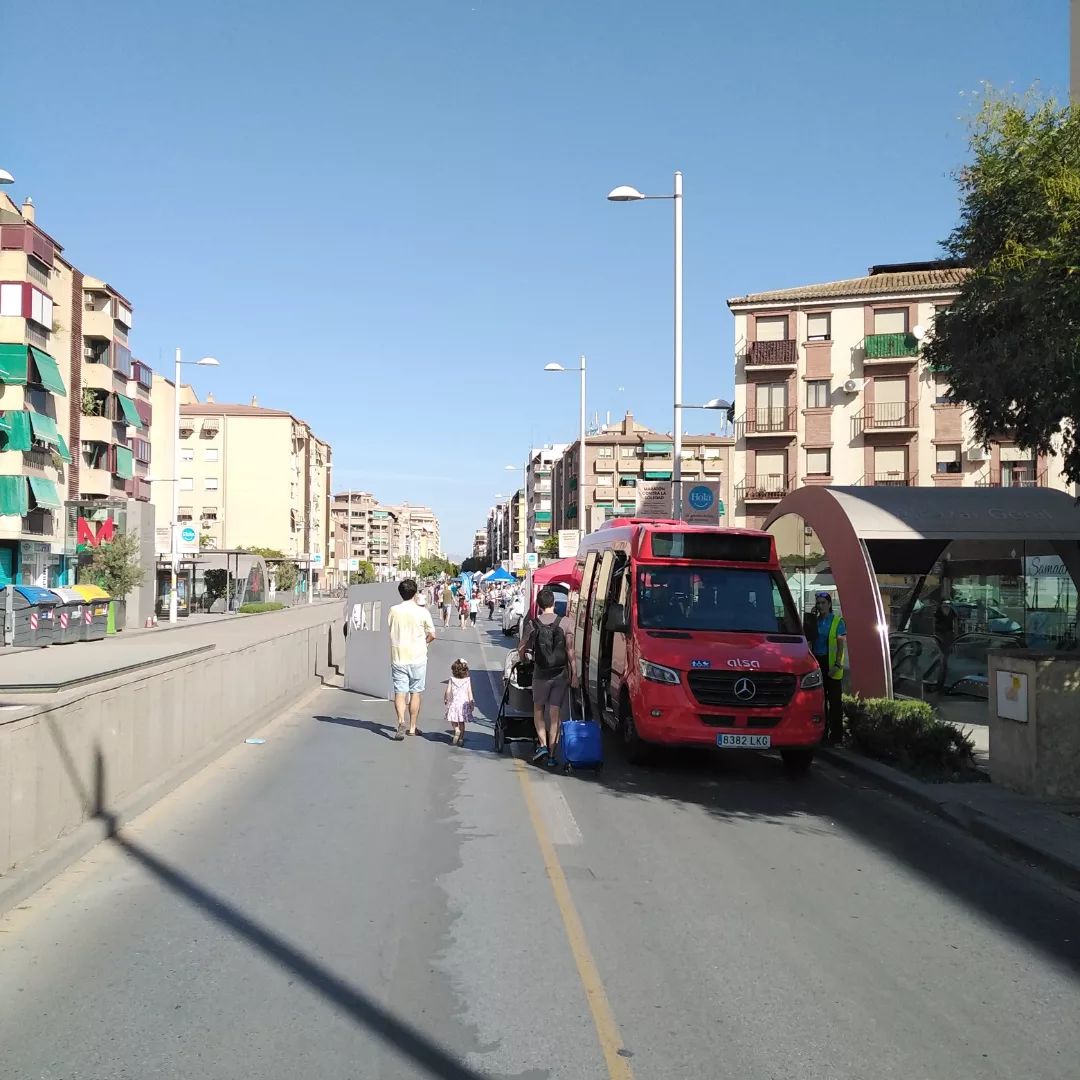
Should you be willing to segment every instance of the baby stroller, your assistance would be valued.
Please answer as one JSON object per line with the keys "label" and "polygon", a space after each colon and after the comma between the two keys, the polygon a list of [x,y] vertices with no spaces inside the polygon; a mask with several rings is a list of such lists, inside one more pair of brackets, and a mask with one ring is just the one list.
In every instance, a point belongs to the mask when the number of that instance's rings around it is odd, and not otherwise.
{"label": "baby stroller", "polygon": [[504,689],[494,727],[494,751],[500,755],[508,742],[526,741],[535,743],[536,737],[533,715],[532,691],[533,661],[516,658],[516,653],[510,652],[507,659],[507,666],[504,672]]}

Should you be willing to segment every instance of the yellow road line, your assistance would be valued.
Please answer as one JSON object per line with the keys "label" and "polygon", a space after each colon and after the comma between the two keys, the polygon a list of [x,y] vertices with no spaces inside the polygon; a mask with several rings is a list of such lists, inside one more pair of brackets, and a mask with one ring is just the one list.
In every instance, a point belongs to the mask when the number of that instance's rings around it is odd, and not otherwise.
{"label": "yellow road line", "polygon": [[581,982],[585,991],[589,1007],[611,1080],[634,1080],[634,1074],[627,1059],[619,1054],[624,1045],[579,916],[562,869],[533,795],[527,767],[521,759],[514,759],[524,798],[545,866],[562,919]]}

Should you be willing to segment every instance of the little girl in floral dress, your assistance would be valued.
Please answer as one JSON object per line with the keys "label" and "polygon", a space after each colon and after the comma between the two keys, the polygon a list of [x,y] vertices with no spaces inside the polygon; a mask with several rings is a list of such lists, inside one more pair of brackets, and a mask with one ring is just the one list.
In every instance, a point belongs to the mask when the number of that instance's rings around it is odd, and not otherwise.
{"label": "little girl in floral dress", "polygon": [[446,709],[446,721],[451,725],[453,732],[452,745],[463,746],[464,740],[465,724],[473,718],[474,701],[469,668],[464,659],[456,659],[451,666],[451,676],[444,694],[444,702]]}

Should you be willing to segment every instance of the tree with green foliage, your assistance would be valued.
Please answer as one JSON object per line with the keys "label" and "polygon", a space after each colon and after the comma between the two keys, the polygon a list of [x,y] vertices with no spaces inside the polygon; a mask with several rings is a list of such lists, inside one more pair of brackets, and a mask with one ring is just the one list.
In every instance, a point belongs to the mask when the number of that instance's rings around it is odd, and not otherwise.
{"label": "tree with green foliage", "polygon": [[140,537],[136,532],[117,533],[112,541],[101,544],[93,549],[89,562],[79,568],[78,579],[82,584],[97,584],[113,598],[120,600],[125,599],[134,588],[142,583],[145,575],[144,569],[140,564]]}
{"label": "tree with green foliage", "polygon": [[459,571],[458,566],[441,556],[429,556],[419,561],[416,567],[416,572],[419,577],[426,578],[437,578],[444,574],[451,577],[456,576]]}
{"label": "tree with green foliage", "polygon": [[204,579],[204,586],[207,597],[211,602],[225,596],[230,586],[230,576],[229,571],[223,568],[205,570]]}
{"label": "tree with green foliage", "polygon": [[292,591],[295,587],[299,578],[299,571],[296,563],[287,560],[277,563],[274,571],[277,591]]}
{"label": "tree with green foliage", "polygon": [[398,569],[406,573],[415,570],[415,564],[411,557],[406,554],[398,556],[397,563]]}
{"label": "tree with green foliage", "polygon": [[287,556],[280,550],[267,547],[254,547],[242,547],[237,550],[261,556],[265,559],[274,560],[283,560]]}
{"label": "tree with green foliage", "polygon": [[349,574],[349,585],[372,583],[375,579],[376,575],[376,570],[374,564],[367,560],[360,560],[358,571],[354,571]]}
{"label": "tree with green foliage", "polygon": [[539,554],[543,557],[550,558],[557,558],[559,554],[559,540],[557,534],[546,538],[540,546]]}
{"label": "tree with green foliage", "polygon": [[936,317],[933,336],[924,349],[925,360],[950,386],[953,399],[970,407],[976,438],[987,442],[1007,432],[1024,450],[1061,454],[1066,477],[1080,482],[1080,447],[1075,426],[1080,419],[1080,130],[1080,112],[1030,94],[1019,100],[989,91],[973,123],[969,163],[956,175],[962,198],[960,222],[943,245],[948,256],[969,270],[954,304]]}

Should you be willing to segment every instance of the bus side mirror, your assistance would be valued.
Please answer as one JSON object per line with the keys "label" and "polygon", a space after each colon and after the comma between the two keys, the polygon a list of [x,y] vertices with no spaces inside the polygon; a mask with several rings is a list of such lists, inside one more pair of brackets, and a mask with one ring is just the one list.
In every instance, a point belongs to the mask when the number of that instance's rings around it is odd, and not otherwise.
{"label": "bus side mirror", "polygon": [[606,620],[606,630],[610,632],[619,633],[629,633],[631,629],[628,622],[625,606],[619,603],[611,603],[608,608]]}

